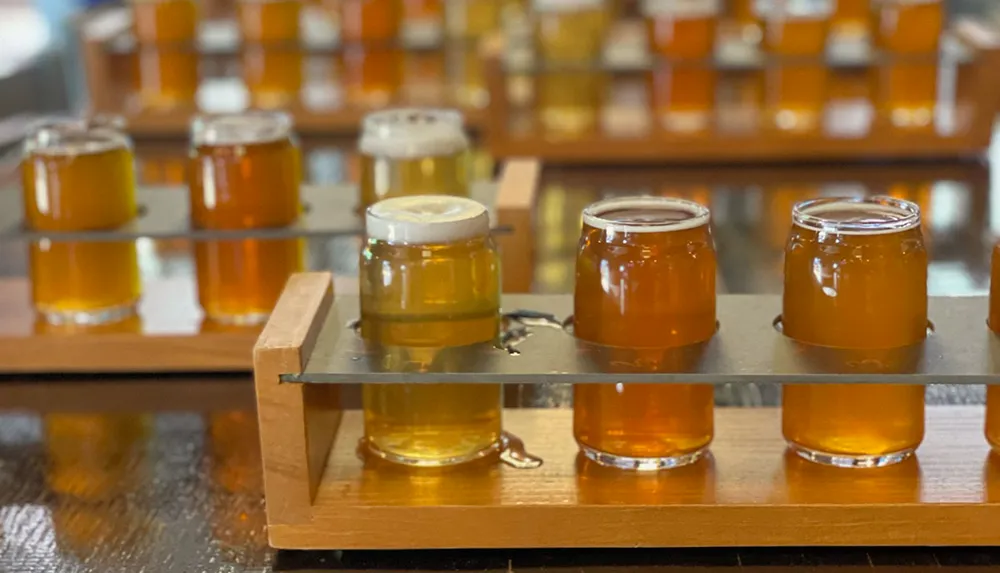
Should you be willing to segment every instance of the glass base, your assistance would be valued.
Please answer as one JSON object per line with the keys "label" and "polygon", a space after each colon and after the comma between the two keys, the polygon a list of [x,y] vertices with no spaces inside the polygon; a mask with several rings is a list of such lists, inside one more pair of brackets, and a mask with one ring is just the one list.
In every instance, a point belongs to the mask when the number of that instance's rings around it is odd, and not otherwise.
{"label": "glass base", "polygon": [[483,449],[460,456],[433,459],[423,458],[414,458],[401,455],[381,449],[374,444],[370,439],[366,438],[361,439],[360,449],[368,454],[388,462],[412,467],[435,468],[459,465],[483,459],[488,457],[497,455],[507,448],[507,439],[502,435],[500,439]]}
{"label": "glass base", "polygon": [[661,112],[659,116],[660,123],[663,129],[669,132],[680,133],[694,133],[707,131],[710,125],[710,115],[702,111],[671,111],[669,112]]}
{"label": "glass base", "polygon": [[624,470],[643,471],[655,471],[676,468],[692,464],[696,462],[704,456],[708,450],[707,447],[691,452],[674,456],[656,457],[651,458],[622,456],[599,451],[588,446],[580,444],[580,449],[586,457],[600,465]]}
{"label": "glass base", "polygon": [[135,315],[136,311],[136,302],[128,304],[89,310],[57,310],[40,307],[36,309],[38,313],[49,325],[73,325],[90,326],[110,324],[123,321]]}
{"label": "glass base", "polygon": [[271,313],[263,312],[254,312],[242,314],[215,314],[206,312],[206,318],[221,325],[234,326],[252,326],[261,325],[267,322]]}
{"label": "glass base", "polygon": [[845,468],[878,468],[893,465],[901,462],[912,456],[916,450],[912,448],[890,453],[874,455],[859,455],[827,453],[811,449],[788,441],[788,447],[800,457],[806,460],[823,465]]}

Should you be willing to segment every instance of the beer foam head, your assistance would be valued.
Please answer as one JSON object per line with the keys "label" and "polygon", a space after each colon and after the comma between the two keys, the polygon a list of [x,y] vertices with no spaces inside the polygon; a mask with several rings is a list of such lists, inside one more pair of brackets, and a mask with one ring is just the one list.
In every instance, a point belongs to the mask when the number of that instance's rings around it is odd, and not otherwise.
{"label": "beer foam head", "polygon": [[795,225],[818,232],[853,235],[878,235],[904,231],[920,226],[920,208],[910,201],[884,196],[867,197],[834,197],[814,199],[797,203],[793,208],[793,221]]}
{"label": "beer foam head", "polygon": [[198,116],[191,123],[191,140],[194,145],[243,145],[276,141],[291,137],[292,121],[287,114],[280,112],[267,112],[253,111],[249,112]]}
{"label": "beer foam head", "polygon": [[605,200],[594,203],[583,210],[583,223],[597,229],[625,233],[656,233],[685,230],[699,227],[707,224],[711,218],[709,208],[695,202],[677,198],[648,196],[650,197],[624,197]]}
{"label": "beer foam head", "polygon": [[402,108],[382,111],[369,114],[364,118],[362,134],[359,143],[359,151],[367,156],[384,157],[395,159],[412,159],[431,156],[451,155],[468,149],[469,143],[463,128],[463,119],[461,114],[455,110],[436,109]]}
{"label": "beer foam head", "polygon": [[419,195],[386,199],[368,208],[366,214],[366,231],[369,238],[392,243],[417,244],[436,244],[460,241],[485,236],[489,233],[489,218],[486,206],[467,198],[442,195]]}
{"label": "beer foam head", "polygon": [[46,118],[32,125],[24,141],[23,152],[48,155],[76,155],[100,153],[115,149],[131,149],[131,139],[123,132],[124,122],[112,116],[99,116],[89,120],[74,118]]}
{"label": "beer foam head", "polygon": [[545,12],[570,12],[586,10],[591,10],[603,8],[605,4],[605,0],[533,0],[532,4],[534,11]]}

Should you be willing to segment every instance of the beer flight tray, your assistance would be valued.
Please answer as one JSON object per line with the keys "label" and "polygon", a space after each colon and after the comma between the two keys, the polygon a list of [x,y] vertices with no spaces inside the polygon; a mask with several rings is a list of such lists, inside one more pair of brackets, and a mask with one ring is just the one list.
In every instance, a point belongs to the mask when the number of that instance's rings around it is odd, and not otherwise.
{"label": "beer flight tray", "polygon": [[[991,454],[982,433],[983,407],[928,407],[926,439],[913,459],[880,469],[842,469],[819,466],[786,452],[780,431],[780,411],[772,408],[717,408],[712,454],[687,467],[657,472],[623,472],[599,467],[580,456],[572,436],[572,413],[565,409],[506,409],[504,415],[506,450],[496,459],[445,469],[404,469],[360,454],[363,420],[359,411],[340,409],[340,383],[690,383],[759,382],[969,384],[1000,382],[999,345],[986,328],[984,298],[933,298],[929,304],[933,331],[922,348],[873,354],[873,360],[847,361],[835,351],[807,349],[784,338],[775,328],[781,298],[773,296],[719,296],[719,331],[710,343],[662,357],[663,373],[630,372],[627,352],[583,346],[564,330],[573,305],[570,296],[504,296],[504,343],[444,351],[431,367],[407,368],[404,349],[366,348],[355,332],[356,296],[335,297],[328,273],[293,275],[254,350],[254,369],[262,445],[269,541],[275,548],[316,549],[829,546],[1000,546],[1000,454]],[[400,367],[391,372],[380,367],[389,356]],[[893,372],[878,372],[878,362],[895,364]]]}
{"label": "beer flight tray", "polygon": [[[0,279],[0,374],[62,373],[248,372],[252,369],[251,350],[261,327],[220,324],[204,319],[195,296],[197,286],[193,276],[146,280],[136,318],[120,322],[90,327],[52,326],[37,318],[31,306],[30,281],[24,277]],[[303,201],[306,211],[299,223],[283,229],[250,229],[243,231],[212,231],[191,229],[187,217],[187,190],[179,187],[140,189],[138,195],[143,214],[132,224],[115,230],[74,233],[37,233],[24,230],[19,189],[0,189],[0,255],[25,256],[27,242],[36,240],[97,242],[151,239],[168,243],[173,241],[293,238],[327,238],[363,234],[363,219],[357,211],[357,189],[351,185],[303,187]],[[506,266],[514,268],[523,263],[532,243],[530,208],[534,203],[540,167],[535,160],[515,160],[505,163],[496,182],[474,183],[472,196],[489,206],[496,240]],[[512,272],[505,280],[506,289],[526,290],[524,273]],[[347,288],[356,289],[356,277],[338,277]]]}
{"label": "beer flight tray", "polygon": [[[93,8],[75,20],[91,112],[121,114],[127,121],[127,130],[135,137],[174,137],[188,135],[192,116],[200,112],[239,111],[232,108],[243,97],[242,81],[232,77],[233,66],[239,61],[239,39],[235,23],[229,20],[210,20],[202,24],[197,45],[191,47],[203,57],[203,70],[215,79],[200,86],[203,95],[214,92],[201,110],[181,107],[159,110],[137,107],[130,97],[135,41],[131,33],[131,10],[127,6]],[[304,75],[304,90],[300,101],[288,107],[297,131],[304,135],[344,135],[357,134],[363,116],[376,108],[349,103],[335,97],[326,84],[310,90],[310,76]],[[327,17],[304,13],[304,38],[300,48],[306,57],[328,58],[340,50],[336,31],[330,28]],[[461,105],[444,90],[437,94],[431,97],[400,94],[393,105],[408,105],[457,107],[462,110],[467,128],[480,129],[486,121],[482,107]],[[439,37],[404,36],[400,44],[410,56],[443,59],[447,50],[477,50],[475,46],[453,41],[444,44]],[[306,7],[307,11],[315,12],[318,8]],[[434,62],[431,67],[445,67]],[[407,91],[404,83],[400,91]]]}
{"label": "beer flight tray", "polygon": [[[578,134],[547,133],[535,120],[528,90],[510,90],[509,84],[519,78],[532,78],[545,71],[528,57],[511,58],[502,38],[495,38],[485,47],[487,84],[491,102],[486,120],[487,148],[493,156],[532,155],[552,164],[743,163],[765,161],[924,160],[932,158],[970,159],[983,157],[991,141],[994,117],[1000,105],[995,78],[1000,66],[1000,30],[986,22],[958,19],[943,33],[941,82],[954,81],[954,90],[939,88],[939,108],[933,128],[899,129],[854,100],[835,114],[829,105],[820,129],[801,133],[785,132],[764,126],[760,108],[740,102],[718,103],[709,129],[695,133],[672,133],[660,128],[642,104],[632,99],[602,108],[597,130]],[[767,60],[753,45],[721,40],[711,66],[745,82],[766,66],[779,65],[781,60]],[[622,78],[652,69],[651,57],[642,49],[629,49],[611,59],[606,53],[600,68]],[[832,69],[862,71],[882,57],[868,49],[829,50],[823,61]],[[622,37],[641,33],[623,25]],[[941,98],[950,91],[952,100]]]}

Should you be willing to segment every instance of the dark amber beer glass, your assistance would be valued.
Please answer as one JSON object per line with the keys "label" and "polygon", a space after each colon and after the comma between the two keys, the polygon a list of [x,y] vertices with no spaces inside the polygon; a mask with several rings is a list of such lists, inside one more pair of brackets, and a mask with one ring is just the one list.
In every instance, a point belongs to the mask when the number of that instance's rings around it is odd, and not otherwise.
{"label": "dark amber beer glass", "polygon": [[722,10],[720,0],[645,0],[642,6],[646,22],[648,39],[654,54],[665,57],[666,61],[660,63],[652,73],[650,79],[650,98],[654,112],[665,129],[684,132],[701,131],[708,127],[715,102],[716,73],[711,59],[714,51],[717,23]]}
{"label": "dark amber beer glass", "polygon": [[238,22],[243,43],[266,44],[297,44],[300,39],[300,21],[303,2],[299,0],[238,0],[236,5]]}
{"label": "dark amber beer glass", "polygon": [[[860,360],[923,342],[927,331],[927,256],[921,232],[919,207],[910,202],[887,197],[814,199],[797,204],[793,210],[793,225],[786,249],[782,322],[784,334],[804,344],[856,351]],[[783,401],[783,431],[786,441],[801,457],[821,463],[847,467],[876,467],[896,463],[910,456],[922,440],[924,431],[924,387],[917,385],[843,384],[785,385]],[[884,366],[892,371],[894,358],[885,358]]]}
{"label": "dark amber beer glass", "polygon": [[[361,332],[364,339],[383,348],[393,348],[405,354],[405,361],[426,370],[447,348],[494,341],[498,335],[500,297],[499,256],[489,233],[489,221],[486,208],[471,199],[439,195],[399,197],[382,201],[366,210],[367,243],[360,262]],[[497,452],[501,439],[501,392],[498,384],[365,384],[363,390],[366,442],[371,453],[395,463],[420,466],[442,466],[466,462]]]}
{"label": "dark amber beer glass", "polygon": [[361,158],[361,207],[367,207],[383,199],[408,195],[439,194],[461,196],[468,196],[468,157],[469,143],[463,129],[462,115],[455,110],[414,109],[387,110],[370,114],[364,118],[359,147]]}
{"label": "dark amber beer glass", "polygon": [[337,0],[336,4],[339,18],[341,41],[349,43],[380,43],[383,47],[398,37],[400,29],[403,12],[402,0]]}
{"label": "dark amber beer glass", "polygon": [[[279,113],[256,112],[240,114],[199,117],[192,124],[190,197],[192,225],[198,229],[231,230],[281,227],[294,223],[300,214],[300,164],[299,151],[287,116]],[[240,239],[203,241],[196,244],[199,300],[208,318],[222,323],[255,324],[266,320],[290,274],[303,270],[303,251],[300,239]]]}
{"label": "dark amber beer glass", "polygon": [[823,57],[826,46],[830,20],[834,7],[834,0],[776,0],[772,2],[758,2],[758,14],[764,22],[764,48],[773,59],[766,71],[765,110],[773,126],[782,131],[814,131],[820,128],[827,92],[829,72]]}
{"label": "dark amber beer glass", "polygon": [[[126,224],[137,215],[132,144],[126,136],[114,128],[67,120],[50,122],[36,128],[25,140],[21,170],[26,224],[33,230],[54,232],[104,230],[114,229]],[[43,239],[30,246],[30,264],[33,300],[37,311],[50,323],[100,324],[120,321],[132,315],[140,294],[139,274],[134,243],[103,242],[99,243],[65,242]]]}
{"label": "dark amber beer glass", "polygon": [[[662,197],[616,198],[596,203],[583,210],[583,232],[578,246],[574,310],[574,330],[576,338],[616,349],[630,365],[629,371],[654,370],[665,365],[656,363],[666,350],[708,341],[716,330],[716,257],[710,227],[710,213],[706,207],[690,201]],[[577,384],[574,390],[574,435],[585,455],[598,463],[625,469],[661,469],[689,464],[698,459],[713,438],[713,388],[709,385],[664,384]]]}
{"label": "dark amber beer glass", "polygon": [[875,43],[886,55],[886,62],[874,68],[877,99],[876,108],[878,113],[889,120],[893,126],[903,128],[927,128],[933,125],[937,96],[938,62],[939,43],[945,18],[943,3],[939,0],[873,0],[876,12],[876,24]]}
{"label": "dark amber beer glass", "polygon": [[[1000,385],[989,385],[987,389],[986,423],[985,430],[987,439],[994,449],[1000,451]],[[1000,334],[1000,242],[993,247],[991,270],[991,280],[989,304],[989,327],[995,333]]]}

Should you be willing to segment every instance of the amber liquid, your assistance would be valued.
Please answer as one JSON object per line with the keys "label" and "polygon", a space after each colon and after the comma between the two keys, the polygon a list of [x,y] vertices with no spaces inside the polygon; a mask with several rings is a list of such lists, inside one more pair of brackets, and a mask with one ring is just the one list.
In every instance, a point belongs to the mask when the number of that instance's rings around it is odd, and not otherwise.
{"label": "amber liquid", "polygon": [[344,92],[349,103],[373,107],[383,106],[391,102],[399,90],[402,76],[402,52],[398,49],[389,47],[363,46],[345,46],[340,57]]}
{"label": "amber liquid", "polygon": [[502,2],[498,0],[446,0],[445,15],[447,33],[449,37],[459,39],[473,39],[482,37],[500,29],[501,23]]}
{"label": "amber liquid", "polygon": [[147,418],[131,414],[88,414],[55,413],[44,416],[45,445],[48,465],[46,471],[47,482],[52,491],[81,500],[99,502],[129,492],[127,477],[137,469],[129,464],[143,448],[149,430]]}
{"label": "amber liquid", "polygon": [[827,38],[828,21],[821,18],[775,18],[765,23],[764,41],[767,51],[776,57],[776,62],[766,70],[765,109],[773,124],[779,129],[785,131],[814,131],[820,128],[826,98],[829,72],[822,58]]}
{"label": "amber liquid", "polygon": [[[427,245],[395,245],[371,241],[363,254],[361,266],[361,334],[367,341],[386,346],[381,362],[388,370],[415,363],[418,369],[429,367],[432,362],[446,365],[448,348],[496,340],[499,327],[499,259],[489,239],[474,239],[458,243]],[[496,448],[501,437],[501,386],[494,384],[368,384],[363,386],[365,432],[370,448],[387,459],[405,464],[431,466],[448,465],[474,459]]]}
{"label": "amber liquid", "polygon": [[651,79],[650,98],[654,111],[666,129],[674,131],[699,131],[707,128],[715,105],[716,74],[711,59],[714,47],[717,19],[710,17],[677,19],[669,18],[647,18],[647,30],[654,53],[669,57],[672,61],[653,71]]}
{"label": "amber liquid", "polygon": [[408,195],[440,194],[444,195],[469,196],[468,177],[469,166],[467,152],[461,151],[453,154],[407,159],[399,159],[361,155],[361,207],[365,208],[383,199]]}
{"label": "amber liquid", "polygon": [[[135,179],[132,152],[125,148],[111,148],[94,152],[72,151],[65,153],[31,153],[24,158],[22,165],[22,184],[27,224],[33,229],[47,231],[74,231],[114,229],[127,223],[136,215]],[[114,311],[127,314],[140,297],[139,274],[134,243],[80,243],[44,240],[31,244],[29,259],[33,298],[36,308],[44,314],[67,317],[79,313],[91,314],[94,321],[100,313]]]}
{"label": "amber liquid", "polygon": [[932,53],[937,51],[944,23],[944,6],[940,0],[932,0],[921,2],[894,0],[882,0],[877,11],[876,43],[880,48],[894,54],[917,54]]}
{"label": "amber liquid", "polygon": [[444,0],[403,0],[402,15],[403,21],[405,26],[411,29],[430,31],[438,35],[442,29],[444,22]]}
{"label": "amber liquid", "polygon": [[154,47],[140,46],[134,56],[134,87],[140,107],[151,109],[165,109],[194,106],[198,87],[198,54],[190,48],[162,47]]}
{"label": "amber liquid", "polygon": [[[1000,451],[1000,386],[996,385],[987,386],[987,399],[985,432],[987,440],[996,450]],[[1000,244],[996,244],[993,250],[991,268],[991,280],[989,302],[989,313],[988,322],[989,326],[994,333],[1000,333]]]}
{"label": "amber liquid", "polygon": [[[640,372],[661,369],[662,349],[691,345],[710,339],[715,331],[715,295],[716,255],[708,226],[665,232],[609,233],[585,224],[578,249],[574,306],[575,337],[598,344],[636,350],[618,352],[624,357],[631,357],[627,370]],[[709,385],[658,384],[577,384],[574,389],[574,436],[582,447],[613,456],[629,458],[672,458],[692,454],[705,448],[713,437],[713,388]]]}
{"label": "amber liquid", "polygon": [[133,13],[133,32],[137,41],[141,44],[157,44],[187,43],[195,41],[198,15],[196,3],[192,0],[140,0],[132,3]]}
{"label": "amber liquid", "polygon": [[212,412],[208,417],[208,438],[211,482],[221,487],[211,487],[211,524],[213,538],[225,549],[241,550],[251,536],[264,532],[266,519],[263,508],[259,502],[263,486],[258,426],[255,414],[251,411]]}
{"label": "amber liquid", "polygon": [[877,112],[880,116],[888,119],[893,126],[903,128],[926,128],[932,126],[937,94],[937,54],[944,21],[944,8],[942,2],[935,0],[916,3],[890,0],[881,3],[877,11],[876,43],[881,50],[885,51],[889,62],[877,68],[876,91],[878,95]]}
{"label": "amber liquid", "polygon": [[833,19],[833,25],[838,28],[853,35],[859,35],[864,34],[870,23],[870,4],[871,0],[836,0],[836,9]]}
{"label": "amber liquid", "polygon": [[237,0],[237,17],[243,42],[248,43],[283,44],[294,44],[298,42],[300,37],[300,16],[303,3],[299,0]]}
{"label": "amber liquid", "polygon": [[[794,225],[786,250],[783,319],[784,335],[811,345],[856,349],[860,359],[889,356],[874,350],[899,348],[920,343],[927,334],[927,255],[919,228],[882,234],[846,235],[819,232]],[[783,401],[783,433],[787,441],[814,452],[851,456],[881,456],[916,449],[924,434],[924,387],[916,385],[853,384],[785,385]],[[901,367],[888,357],[882,366],[890,372]]]}
{"label": "amber liquid", "polygon": [[377,43],[384,48],[398,37],[403,11],[401,0],[338,0],[340,23],[341,42],[360,42]]}
{"label": "amber liquid", "polygon": [[249,92],[252,105],[257,108],[266,109],[285,108],[299,101],[299,97],[303,82],[303,54],[299,49],[284,47],[269,47],[265,45],[244,46],[242,61],[244,79]]}
{"label": "amber liquid", "polygon": [[200,242],[196,244],[196,258],[199,301],[209,319],[230,324],[256,324],[264,322],[270,314],[290,275],[304,270],[304,249],[301,239],[244,239]]}
{"label": "amber liquid", "polygon": [[876,92],[878,96],[877,109],[880,115],[889,119],[892,125],[899,128],[929,128],[933,126],[937,94],[938,69],[936,63],[900,62],[885,65],[875,68],[876,78]]}

